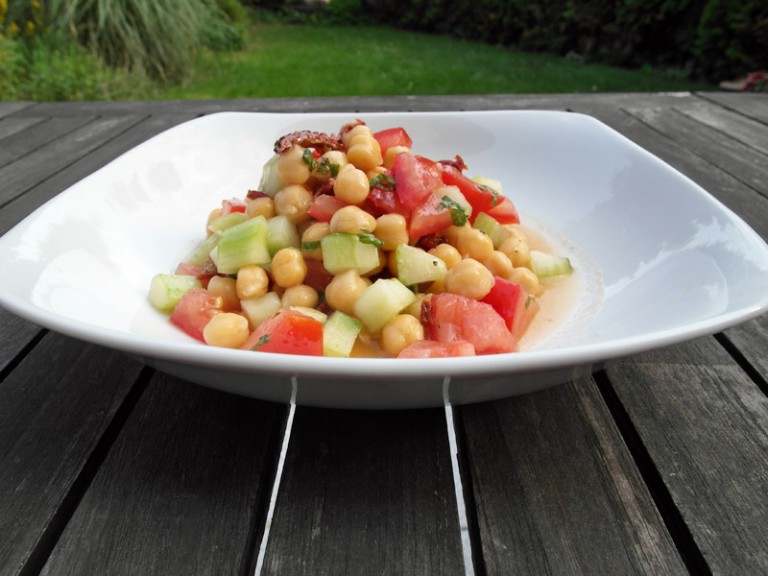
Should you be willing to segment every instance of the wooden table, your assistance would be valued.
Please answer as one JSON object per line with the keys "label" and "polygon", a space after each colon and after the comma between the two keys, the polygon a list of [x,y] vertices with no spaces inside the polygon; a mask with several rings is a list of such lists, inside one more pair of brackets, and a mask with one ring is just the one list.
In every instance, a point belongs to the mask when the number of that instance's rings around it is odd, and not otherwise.
{"label": "wooden table", "polygon": [[[613,363],[593,375],[539,393],[453,409],[454,427],[443,409],[390,412],[363,412],[290,407],[228,395],[160,374],[118,353],[55,334],[0,309],[0,575],[170,575],[334,574],[374,575],[703,574],[768,575],[768,316],[719,334]],[[180,122],[214,111],[337,111],[515,109],[566,109],[592,114],[680,170],[740,214],[763,238],[768,238],[768,96],[760,93],[431,97],[37,104],[0,102],[0,234],[39,205],[136,144]],[[458,461],[461,483],[455,483],[453,460]]]}

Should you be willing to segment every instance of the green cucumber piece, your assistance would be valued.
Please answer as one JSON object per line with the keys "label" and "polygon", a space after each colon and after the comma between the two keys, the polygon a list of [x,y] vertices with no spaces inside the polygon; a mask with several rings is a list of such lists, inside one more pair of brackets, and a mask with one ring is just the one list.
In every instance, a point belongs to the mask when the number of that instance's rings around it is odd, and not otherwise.
{"label": "green cucumber piece", "polygon": [[395,259],[398,279],[406,286],[416,285],[425,282],[433,282],[441,279],[447,274],[447,266],[443,260],[430,254],[423,249],[405,244],[399,244],[395,251]]}
{"label": "green cucumber piece", "polygon": [[167,274],[156,274],[151,280],[148,298],[151,304],[158,310],[165,312],[171,312],[184,294],[189,290],[195,288],[200,288],[201,284],[197,277],[189,275]]}
{"label": "green cucumber piece", "polygon": [[479,175],[472,178],[472,180],[478,184],[485,186],[491,189],[496,192],[500,195],[503,193],[502,188],[502,184],[500,180],[486,177]]}
{"label": "green cucumber piece", "polygon": [[288,247],[299,248],[301,244],[301,240],[296,227],[286,215],[277,215],[267,220],[268,228],[268,235],[267,244],[270,255],[272,256],[281,249]]}
{"label": "green cucumber piece", "polygon": [[482,212],[477,215],[477,216],[473,224],[473,227],[483,232],[491,238],[494,248],[498,249],[501,244],[512,234],[508,228],[501,224],[494,218],[486,213]]}
{"label": "green cucumber piece", "polygon": [[396,278],[379,278],[371,285],[366,288],[353,306],[354,314],[372,334],[378,333],[388,321],[399,313],[405,308],[415,301],[416,297],[414,293]]}
{"label": "green cucumber piece", "polygon": [[279,159],[279,155],[275,154],[267,161],[263,167],[259,187],[259,191],[272,197],[284,186],[279,177],[277,166]]}
{"label": "green cucumber piece", "polygon": [[315,308],[310,307],[306,306],[289,306],[288,309],[298,312],[304,315],[314,319],[321,323],[325,323],[328,318],[327,314]]}
{"label": "green cucumber piece", "polygon": [[344,357],[349,357],[358,336],[362,328],[362,324],[359,320],[340,311],[333,311],[323,326],[323,350],[325,356]]}
{"label": "green cucumber piece", "polygon": [[282,306],[281,298],[277,293],[271,291],[259,297],[240,301],[242,311],[248,320],[251,328],[254,329],[266,319],[278,311]]}
{"label": "green cucumber piece", "polygon": [[351,269],[355,270],[358,274],[363,275],[377,268],[380,264],[378,248],[374,244],[363,242],[358,234],[334,232],[321,239],[321,247],[324,267],[330,273],[334,275]]}
{"label": "green cucumber piece", "polygon": [[196,266],[203,266],[208,262],[211,253],[217,246],[220,236],[219,234],[214,234],[209,236],[196,247],[184,261],[185,263]]}
{"label": "green cucumber piece", "polygon": [[235,225],[243,222],[249,218],[243,212],[232,212],[214,219],[208,226],[208,230],[214,233],[219,233]]}
{"label": "green cucumber piece", "polygon": [[536,275],[540,279],[544,279],[571,274],[573,270],[570,260],[566,257],[558,256],[535,250],[530,250],[530,268]]}
{"label": "green cucumber piece", "polygon": [[267,245],[268,229],[266,218],[262,216],[257,216],[227,229],[222,232],[217,246],[211,255],[219,273],[226,274],[235,274],[242,267],[253,264],[262,265],[270,262],[270,257]]}

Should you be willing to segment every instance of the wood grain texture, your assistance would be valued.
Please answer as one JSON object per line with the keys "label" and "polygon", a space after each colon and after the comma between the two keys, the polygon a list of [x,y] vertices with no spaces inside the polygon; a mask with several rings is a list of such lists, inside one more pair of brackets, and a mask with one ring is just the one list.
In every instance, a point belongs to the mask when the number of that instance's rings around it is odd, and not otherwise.
{"label": "wood grain texture", "polygon": [[66,503],[75,487],[84,477],[90,459],[139,376],[141,365],[118,354],[51,333],[0,383],[0,536],[0,575],[16,574],[29,562],[36,563],[46,552],[48,541],[66,518]]}
{"label": "wood grain texture", "polygon": [[263,575],[304,575],[367,574],[389,575],[418,574],[463,575],[464,571],[452,474],[443,410],[384,412],[347,411],[299,408],[296,412],[289,450],[269,539]]}
{"label": "wood grain texture", "polygon": [[694,539],[714,574],[768,574],[768,547],[766,541],[768,516],[768,399],[713,338],[704,338],[686,344],[646,354],[610,365],[606,370],[616,392],[674,500]]}
{"label": "wood grain texture", "polygon": [[42,573],[56,576],[94,574],[127,575],[162,574],[166,576],[252,574],[254,553],[260,539],[275,460],[271,447],[279,444],[287,408],[210,390],[160,374],[152,379],[67,526]]}
{"label": "wood grain texture", "polygon": [[7,203],[76,160],[83,157],[140,120],[138,116],[123,116],[125,117],[95,118],[66,134],[48,143],[37,148],[32,152],[0,168],[0,179],[3,183],[0,193],[0,206]]}
{"label": "wood grain texture", "polygon": [[519,574],[686,574],[685,569],[625,446],[591,379],[582,379],[574,383],[498,402],[462,407],[460,413],[466,448],[466,475],[475,506],[483,567],[488,575]]}

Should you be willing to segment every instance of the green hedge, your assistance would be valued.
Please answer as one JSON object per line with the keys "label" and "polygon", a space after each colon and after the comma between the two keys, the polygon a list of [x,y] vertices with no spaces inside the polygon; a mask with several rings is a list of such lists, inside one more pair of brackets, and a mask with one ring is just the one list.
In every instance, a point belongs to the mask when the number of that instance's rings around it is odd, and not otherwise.
{"label": "green hedge", "polygon": [[733,77],[768,66],[768,2],[762,0],[433,0],[363,0],[367,12],[374,14],[378,21],[409,29],[450,34],[463,38],[516,47],[525,50],[550,52],[582,59],[629,67],[647,66],[680,69],[691,75],[714,80]]}

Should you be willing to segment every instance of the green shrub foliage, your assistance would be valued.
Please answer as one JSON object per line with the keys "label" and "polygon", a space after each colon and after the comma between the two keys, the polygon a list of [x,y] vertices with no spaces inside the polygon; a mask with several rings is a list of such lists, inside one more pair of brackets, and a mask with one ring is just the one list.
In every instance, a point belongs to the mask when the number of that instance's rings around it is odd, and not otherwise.
{"label": "green shrub foliage", "polygon": [[630,67],[646,66],[677,69],[712,80],[733,77],[768,66],[766,51],[768,40],[768,3],[762,0],[363,0],[365,10],[375,15],[378,21],[407,29],[450,34],[463,38],[516,47],[520,49],[555,53],[580,59]]}

